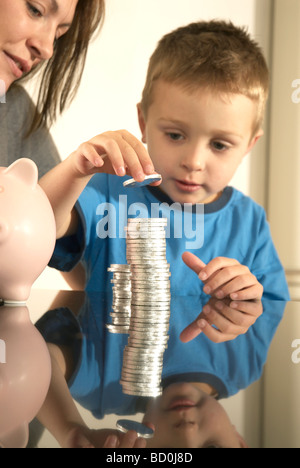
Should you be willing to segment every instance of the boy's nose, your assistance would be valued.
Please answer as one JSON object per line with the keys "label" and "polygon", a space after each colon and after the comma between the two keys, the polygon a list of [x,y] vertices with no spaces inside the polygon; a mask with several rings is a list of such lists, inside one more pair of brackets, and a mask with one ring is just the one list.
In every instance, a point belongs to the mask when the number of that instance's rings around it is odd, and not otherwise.
{"label": "boy's nose", "polygon": [[206,164],[206,160],[205,151],[198,147],[196,148],[191,150],[186,153],[182,158],[181,163],[182,167],[185,167],[187,170],[192,171],[203,171],[205,168]]}

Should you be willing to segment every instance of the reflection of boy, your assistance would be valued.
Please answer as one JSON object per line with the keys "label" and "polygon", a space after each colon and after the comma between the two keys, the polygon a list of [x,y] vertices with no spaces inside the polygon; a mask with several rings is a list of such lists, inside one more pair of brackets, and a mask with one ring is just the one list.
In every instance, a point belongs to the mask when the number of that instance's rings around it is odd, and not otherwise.
{"label": "reflection of boy", "polygon": [[154,438],[149,440],[147,444],[148,448],[176,447],[195,448],[247,448],[247,444],[235,429],[222,405],[211,395],[211,389],[204,384],[195,382],[191,383],[180,382],[170,385],[164,391],[161,397],[151,402],[144,417],[143,422],[153,424],[155,428]]}
{"label": "reflection of boy", "polygon": [[[126,244],[122,230],[127,221],[121,201],[126,197],[127,207],[148,206],[148,213],[141,212],[141,216],[149,216],[153,204],[161,203],[161,216],[171,218],[170,232],[174,234],[174,220],[169,215],[169,205],[175,202],[194,206],[204,203],[204,228],[205,236],[203,246],[192,252],[185,252],[190,239],[182,228],[182,237],[171,236],[167,241],[167,257],[171,267],[171,288],[178,294],[200,294],[204,282],[204,292],[219,299],[226,297],[234,301],[261,299],[263,291],[267,299],[288,299],[288,291],[283,270],[273,244],[264,210],[250,199],[235,189],[227,185],[244,157],[253,147],[263,133],[261,129],[269,82],[267,66],[259,48],[244,31],[228,23],[215,21],[192,24],[163,37],[151,59],[142,101],[138,108],[139,120],[143,141],[147,145],[155,170],[163,176],[161,186],[130,189],[123,188],[123,179],[114,175],[124,175],[125,171],[137,179],[141,179],[141,171],[147,174],[149,161],[135,141],[122,131],[103,134],[83,145],[58,167],[43,179],[42,184],[52,203],[57,217],[59,236],[65,238],[58,242],[51,266],[61,269],[70,269],[82,258],[86,266],[88,290],[110,290],[107,268],[112,263],[126,263]],[[213,324],[222,331],[222,327],[227,330],[233,320],[235,326],[247,314],[246,310],[235,318],[219,313],[201,322],[205,333]],[[107,224],[107,239],[100,239],[96,233],[104,219]],[[201,225],[203,215],[194,213],[194,226]],[[80,194],[76,208],[71,210]],[[185,262],[190,269],[182,262],[182,253]],[[199,275],[199,282],[193,271]]]}
{"label": "reflection of boy", "polygon": [[[108,415],[117,414],[121,419],[137,413],[145,413],[145,422],[155,426],[155,437],[147,443],[152,447],[233,447],[244,446],[241,439],[232,426],[227,415],[217,400],[230,397],[260,378],[267,356],[269,347],[285,308],[285,303],[280,301],[264,301],[264,312],[247,333],[227,342],[216,345],[204,335],[186,344],[177,339],[181,331],[192,320],[195,310],[201,309],[207,297],[187,296],[173,296],[171,303],[170,332],[168,346],[165,351],[162,378],[163,396],[154,400],[124,394],[119,382],[123,364],[123,352],[128,340],[128,335],[110,333],[104,326],[98,326],[99,319],[109,323],[112,297],[96,293],[87,294],[79,313],[73,309],[83,297],[73,292],[71,296],[62,294],[56,300],[56,306],[64,306],[46,313],[36,325],[48,343],[53,365],[52,383],[48,397],[39,415],[40,420],[52,433],[62,446],[77,447],[74,430],[84,446],[90,443],[96,446],[103,446],[107,437],[106,446],[114,447],[119,441],[124,447],[140,443],[134,439],[123,439],[121,435],[112,429],[94,431],[87,428],[73,402],[72,397],[84,408],[88,409],[99,421]],[[67,307],[69,302],[74,313]]]}

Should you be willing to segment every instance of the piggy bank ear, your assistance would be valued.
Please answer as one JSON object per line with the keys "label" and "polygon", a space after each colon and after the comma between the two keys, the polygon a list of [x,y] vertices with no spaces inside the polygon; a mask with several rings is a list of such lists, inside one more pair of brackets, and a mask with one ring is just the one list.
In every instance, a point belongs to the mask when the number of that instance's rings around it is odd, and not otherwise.
{"label": "piggy bank ear", "polygon": [[2,174],[11,175],[23,182],[31,188],[36,188],[38,181],[38,169],[35,163],[29,159],[23,158],[16,161],[2,172],[4,173]]}

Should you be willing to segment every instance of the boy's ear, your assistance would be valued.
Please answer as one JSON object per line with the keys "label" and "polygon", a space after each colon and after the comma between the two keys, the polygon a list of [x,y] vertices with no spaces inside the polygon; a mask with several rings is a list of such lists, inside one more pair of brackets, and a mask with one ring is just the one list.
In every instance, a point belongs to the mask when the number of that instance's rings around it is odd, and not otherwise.
{"label": "boy's ear", "polygon": [[137,104],[138,118],[140,128],[142,135],[142,142],[145,143],[146,143],[146,123],[143,111],[142,112],[141,105],[139,104]]}
{"label": "boy's ear", "polygon": [[247,150],[247,154],[250,153],[258,141],[263,135],[264,133],[263,129],[260,129],[253,137],[249,144],[249,146]]}

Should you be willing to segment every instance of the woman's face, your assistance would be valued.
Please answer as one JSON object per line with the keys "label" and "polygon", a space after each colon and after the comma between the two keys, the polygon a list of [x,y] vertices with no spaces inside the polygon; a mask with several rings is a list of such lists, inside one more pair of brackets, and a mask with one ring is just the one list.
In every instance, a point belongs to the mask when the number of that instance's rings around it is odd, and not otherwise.
{"label": "woman's face", "polygon": [[0,79],[5,85],[5,91],[9,88],[13,82],[29,72],[41,62],[47,60],[53,56],[54,41],[67,32],[73,20],[78,0],[0,0]]}

